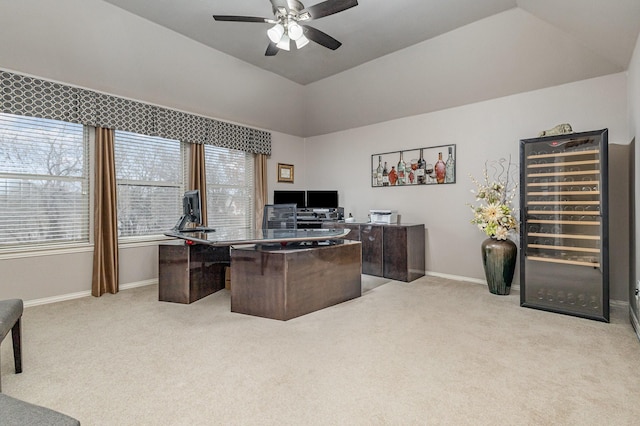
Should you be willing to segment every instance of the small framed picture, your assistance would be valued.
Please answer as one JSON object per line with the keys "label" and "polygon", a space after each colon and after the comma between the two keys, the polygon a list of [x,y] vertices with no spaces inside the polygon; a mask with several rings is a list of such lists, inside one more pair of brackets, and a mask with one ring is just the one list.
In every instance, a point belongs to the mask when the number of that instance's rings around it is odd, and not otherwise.
{"label": "small framed picture", "polygon": [[278,166],[278,182],[294,183],[294,165],[278,163],[277,168]]}

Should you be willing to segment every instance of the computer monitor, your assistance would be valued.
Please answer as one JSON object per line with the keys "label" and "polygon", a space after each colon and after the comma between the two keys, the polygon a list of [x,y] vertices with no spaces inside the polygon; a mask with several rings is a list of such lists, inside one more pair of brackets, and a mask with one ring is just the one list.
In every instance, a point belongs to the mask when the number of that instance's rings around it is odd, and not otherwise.
{"label": "computer monitor", "polygon": [[192,223],[199,227],[202,223],[200,190],[191,190],[185,192],[183,198],[183,214],[174,228],[175,230],[182,231],[186,229],[186,224]]}
{"label": "computer monitor", "polygon": [[303,208],[306,206],[305,199],[305,191],[285,190],[274,190],[274,204],[296,204],[298,208]]}
{"label": "computer monitor", "polygon": [[307,201],[306,208],[339,208],[338,199],[338,190],[308,190],[306,194],[307,196]]}

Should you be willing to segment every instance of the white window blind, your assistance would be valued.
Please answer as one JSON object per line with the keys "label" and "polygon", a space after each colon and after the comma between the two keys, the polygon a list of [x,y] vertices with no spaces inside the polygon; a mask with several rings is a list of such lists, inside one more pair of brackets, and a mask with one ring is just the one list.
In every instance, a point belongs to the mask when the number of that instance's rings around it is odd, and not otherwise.
{"label": "white window blind", "polygon": [[251,229],[253,225],[254,209],[254,154],[241,151],[205,145],[205,158],[207,189],[207,214],[209,227],[229,227]]}
{"label": "white window blind", "polygon": [[0,113],[0,248],[35,245],[85,243],[89,241],[89,186],[88,137],[82,125],[53,120]]}
{"label": "white window blind", "polygon": [[138,237],[160,235],[173,227],[182,215],[182,197],[184,186],[183,175],[184,151],[179,141],[121,131],[115,131],[115,160],[117,184],[118,212],[118,229],[119,237]]}

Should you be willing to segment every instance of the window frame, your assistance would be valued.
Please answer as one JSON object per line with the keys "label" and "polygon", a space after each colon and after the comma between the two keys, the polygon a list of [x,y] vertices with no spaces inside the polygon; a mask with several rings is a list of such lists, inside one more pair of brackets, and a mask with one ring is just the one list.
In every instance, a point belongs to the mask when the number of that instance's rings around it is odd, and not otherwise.
{"label": "window frame", "polygon": [[[211,190],[215,188],[226,189],[241,189],[246,191],[248,201],[245,206],[248,213],[244,218],[244,223],[241,227],[253,230],[255,227],[255,154],[250,152],[218,146],[209,145],[205,145],[205,168],[206,178],[208,226],[213,228],[220,227],[212,219],[213,210],[210,204],[212,199],[211,195]],[[243,153],[245,161],[245,177],[246,185],[220,184],[213,184],[209,172],[211,167],[209,163],[207,153],[207,149],[220,151],[221,150],[229,151],[230,155]]]}
{"label": "window frame", "polygon": [[0,259],[9,259],[65,253],[79,253],[93,250],[93,235],[92,231],[94,220],[93,214],[94,210],[93,204],[94,190],[94,133],[92,128],[88,126],[61,120],[40,117],[19,115],[0,112],[0,116],[12,116],[19,120],[42,120],[46,122],[53,122],[82,127],[82,144],[84,155],[82,168],[83,172],[82,176],[59,176],[36,173],[30,173],[0,172],[1,178],[22,180],[26,182],[33,180],[45,180],[75,182],[79,182],[82,188],[87,191],[85,200],[87,209],[83,213],[85,225],[81,227],[84,238],[76,240],[64,241],[60,240],[48,242],[27,242],[0,246]]}
{"label": "window frame", "polygon": [[[118,144],[115,141],[118,132],[136,135],[138,137],[164,140],[179,143],[180,157],[176,161],[176,166],[182,168],[178,174],[181,181],[180,183],[173,183],[162,181],[141,180],[129,179],[117,179],[118,170],[117,159],[115,164],[116,170],[116,193],[119,194],[119,185],[143,186],[161,188],[178,188],[179,195],[176,199],[176,203],[182,211],[182,197],[186,186],[185,175],[185,159],[187,155],[186,144],[180,140],[147,135],[139,133],[119,130],[115,130],[114,137],[114,144]],[[140,235],[130,235],[122,236],[118,235],[118,245],[122,247],[129,247],[153,245],[159,241],[169,240],[170,238],[164,235],[162,229],[159,233]],[[176,222],[180,219],[179,213],[175,218]],[[171,230],[169,226],[165,231]],[[119,227],[117,232],[121,233]],[[120,212],[118,207],[118,217]],[[115,145],[114,147],[114,156],[115,154]]]}

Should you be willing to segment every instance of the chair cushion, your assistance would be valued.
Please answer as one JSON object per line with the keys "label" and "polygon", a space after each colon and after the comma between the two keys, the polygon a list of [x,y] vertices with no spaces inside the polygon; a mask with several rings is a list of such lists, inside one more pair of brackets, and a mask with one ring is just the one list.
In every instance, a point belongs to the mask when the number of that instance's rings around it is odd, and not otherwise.
{"label": "chair cushion", "polygon": [[2,340],[12,328],[23,313],[23,301],[20,299],[9,299],[0,301],[0,340]]}
{"label": "chair cushion", "polygon": [[47,408],[28,403],[8,396],[0,393],[0,424],[4,426],[73,426],[80,426],[80,421],[66,415]]}

